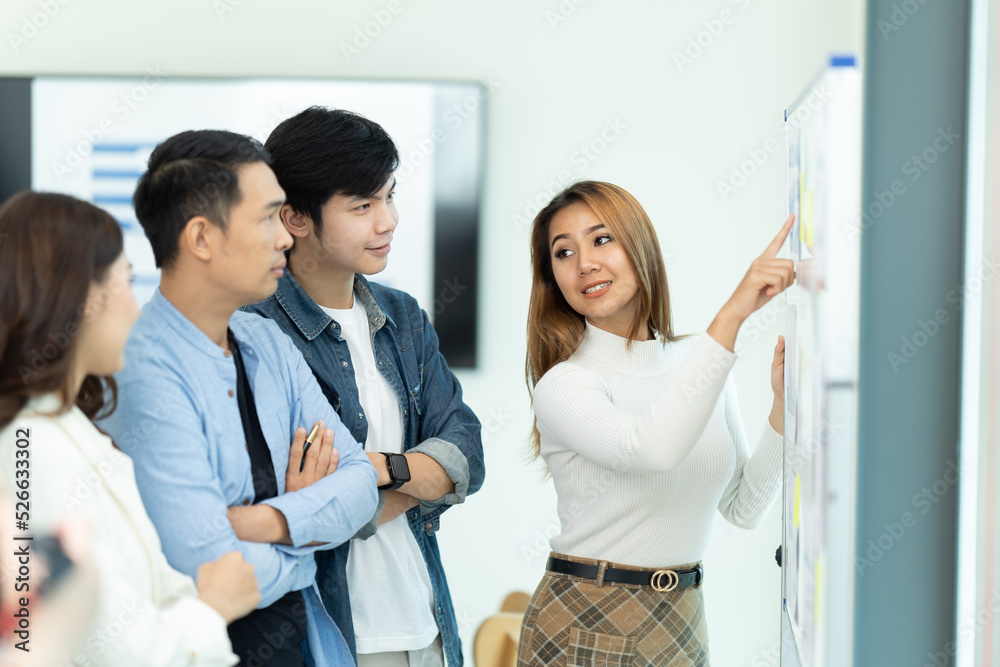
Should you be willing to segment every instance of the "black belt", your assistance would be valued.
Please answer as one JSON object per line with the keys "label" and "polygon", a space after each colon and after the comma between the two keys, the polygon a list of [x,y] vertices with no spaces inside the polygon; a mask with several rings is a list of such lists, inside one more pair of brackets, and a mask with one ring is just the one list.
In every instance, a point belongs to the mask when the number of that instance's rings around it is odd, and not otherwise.
{"label": "black belt", "polygon": [[[702,567],[699,563],[695,568],[687,570],[633,570],[607,567],[604,573],[603,582],[611,584],[627,584],[649,586],[655,590],[663,592],[672,590],[678,587],[697,586],[703,582],[704,576]],[[546,567],[548,571],[583,578],[597,580],[599,573],[599,565],[585,564],[549,556]]]}

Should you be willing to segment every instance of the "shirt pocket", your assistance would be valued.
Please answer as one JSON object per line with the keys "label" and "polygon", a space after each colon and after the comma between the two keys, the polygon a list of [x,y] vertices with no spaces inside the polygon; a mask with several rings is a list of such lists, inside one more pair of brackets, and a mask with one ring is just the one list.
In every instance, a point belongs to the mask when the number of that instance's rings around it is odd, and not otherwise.
{"label": "shirt pocket", "polygon": [[572,627],[570,631],[567,650],[567,667],[633,667],[636,647],[636,637],[613,635],[589,631],[579,627]]}
{"label": "shirt pocket", "polygon": [[418,417],[422,415],[421,397],[420,395],[421,389],[421,383],[418,378],[417,383],[409,388],[408,394],[409,392],[411,408]]}
{"label": "shirt pocket", "polygon": [[250,469],[250,461],[241,416],[238,408],[234,405],[231,410],[226,410],[224,414],[217,414],[207,433],[209,463],[217,480],[218,488],[227,505],[242,505],[244,500],[252,500],[254,494]]}
{"label": "shirt pocket", "polygon": [[[294,436],[291,424],[291,416],[287,407],[279,407],[270,411],[270,417],[265,419],[264,413],[259,413],[259,418],[268,448],[273,474],[273,480],[279,496],[284,490],[284,482],[289,460],[292,440]],[[311,428],[311,423],[307,428]]]}

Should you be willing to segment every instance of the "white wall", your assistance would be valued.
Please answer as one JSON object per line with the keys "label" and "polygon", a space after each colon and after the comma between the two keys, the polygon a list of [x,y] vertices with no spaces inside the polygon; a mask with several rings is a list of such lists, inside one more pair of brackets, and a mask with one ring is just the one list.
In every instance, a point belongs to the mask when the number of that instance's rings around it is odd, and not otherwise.
{"label": "white wall", "polygon": [[[383,0],[268,3],[263,0],[184,0],[152,4],[111,0],[72,1],[59,6],[37,31],[24,28],[41,10],[40,0],[5,0],[0,18],[0,75],[71,74],[137,74],[155,66],[172,75],[215,75],[470,79],[494,82],[489,101],[482,246],[481,369],[461,375],[467,399],[486,424],[487,482],[483,490],[446,516],[440,539],[470,663],[473,632],[511,590],[532,591],[543,571],[547,537],[558,529],[553,488],[526,459],[531,418],[523,374],[525,316],[529,289],[528,228],[524,225],[557,187],[558,177],[606,179],[626,187],[643,203],[657,227],[666,257],[678,332],[703,331],[754,258],[778,230],[785,210],[782,111],[810,82],[830,52],[860,52],[863,32],[862,0],[819,3],[790,0],[717,0],[685,2],[571,0],[484,2],[453,0]],[[714,665],[776,665],[781,576],[772,555],[780,540],[780,510],[777,502],[762,527],[750,533],[718,521],[705,560],[707,605]],[[735,370],[746,428],[754,444],[770,409],[769,364],[782,317],[754,321]],[[716,185],[772,138],[778,150],[725,201]],[[371,42],[348,60],[343,49],[375,13],[393,16]],[[599,137],[609,121],[622,127],[616,139],[591,161],[578,151]],[[674,60],[698,36],[707,45],[681,68]]]}

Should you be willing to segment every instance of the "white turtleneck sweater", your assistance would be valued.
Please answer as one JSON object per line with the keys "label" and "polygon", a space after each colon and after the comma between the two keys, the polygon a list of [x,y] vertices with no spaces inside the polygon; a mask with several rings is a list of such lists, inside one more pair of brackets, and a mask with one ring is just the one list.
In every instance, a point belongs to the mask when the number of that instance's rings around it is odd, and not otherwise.
{"label": "white turtleneck sweater", "polygon": [[730,370],[737,357],[706,334],[662,345],[661,340],[635,341],[626,349],[627,340],[587,323],[585,336],[576,352],[567,360],[554,366],[536,383],[533,405],[541,438],[541,453],[556,485],[561,532],[550,541],[552,550],[559,553],[648,568],[673,566],[700,561],[706,548],[716,508],[734,525],[751,529],[762,520],[779,491],[783,439],[767,423],[754,455],[750,455]]}

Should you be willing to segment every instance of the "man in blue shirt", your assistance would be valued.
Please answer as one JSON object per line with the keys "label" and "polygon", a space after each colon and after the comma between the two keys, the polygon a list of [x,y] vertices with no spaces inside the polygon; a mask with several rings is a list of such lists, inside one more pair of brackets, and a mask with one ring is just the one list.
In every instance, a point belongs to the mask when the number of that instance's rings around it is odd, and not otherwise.
{"label": "man in blue shirt", "polygon": [[288,269],[273,296],[246,309],[272,319],[290,336],[319,380],[322,389],[356,439],[363,444],[379,475],[380,510],[377,533],[365,540],[352,539],[345,567],[342,550],[325,552],[318,557],[320,586],[328,606],[338,598],[327,593],[349,589],[350,605],[330,610],[334,617],[353,614],[359,665],[406,665],[428,667],[459,666],[463,661],[456,619],[435,536],[442,512],[479,489],[485,477],[480,422],[462,399],[461,387],[438,349],[438,338],[426,314],[410,294],[373,283],[364,278],[385,269],[398,216],[394,201],[394,172],[400,160],[392,138],[376,123],[350,112],[313,107],[279,124],[266,142],[277,177],[288,197],[279,215],[296,242],[288,257]]}
{"label": "man in blue shirt", "polygon": [[[257,610],[228,628],[242,665],[353,665],[352,650],[323,606],[316,580],[316,553],[339,546],[371,523],[377,507],[376,472],[348,429],[341,423],[292,341],[271,321],[237,310],[274,292],[285,267],[284,253],[293,242],[278,216],[285,199],[262,145],[247,137],[219,130],[176,134],[154,150],[134,196],[135,209],[162,273],[160,287],[145,308],[128,341],[124,371],[117,375],[118,409],[100,424],[133,459],[139,489],[171,566],[194,577],[201,564],[236,549],[253,565],[262,598]],[[312,446],[306,446],[306,430],[321,421]]]}

